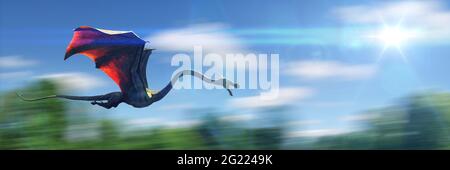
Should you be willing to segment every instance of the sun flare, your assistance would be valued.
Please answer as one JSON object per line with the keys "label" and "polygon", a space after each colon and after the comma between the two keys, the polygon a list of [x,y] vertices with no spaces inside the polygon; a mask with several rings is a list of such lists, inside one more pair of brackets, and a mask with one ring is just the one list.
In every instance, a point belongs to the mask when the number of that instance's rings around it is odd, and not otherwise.
{"label": "sun flare", "polygon": [[383,27],[377,31],[373,33],[370,37],[377,40],[383,47],[379,59],[382,57],[387,49],[392,48],[396,49],[402,58],[406,61],[408,61],[406,57],[403,53],[402,47],[404,47],[406,43],[410,42],[415,38],[417,37],[417,32],[413,29],[409,28],[407,29],[401,26],[400,22],[394,26],[390,26],[383,22]]}
{"label": "sun flare", "polygon": [[408,36],[409,35],[405,32],[397,28],[388,28],[390,27],[382,29],[378,35],[379,40],[383,42],[384,45],[389,46],[400,46],[402,42],[404,42],[407,40]]}
{"label": "sun flare", "polygon": [[391,27],[387,26],[378,32],[378,33],[375,38],[376,38],[386,47],[394,47],[398,48],[415,36],[415,35],[414,31],[403,29],[399,27]]}

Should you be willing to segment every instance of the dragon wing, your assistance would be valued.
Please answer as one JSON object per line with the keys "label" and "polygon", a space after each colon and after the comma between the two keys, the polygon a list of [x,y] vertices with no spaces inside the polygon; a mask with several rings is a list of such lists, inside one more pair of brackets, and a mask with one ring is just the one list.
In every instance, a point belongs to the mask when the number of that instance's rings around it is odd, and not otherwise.
{"label": "dragon wing", "polygon": [[81,54],[85,55],[95,62],[96,68],[100,69],[110,77],[120,88],[125,95],[135,92],[144,91],[148,87],[146,77],[146,66],[151,50],[143,50],[146,42],[130,31],[116,31],[99,29],[86,26],[82,26],[74,30],[73,38],[67,48],[64,60],[65,60],[75,54]]}

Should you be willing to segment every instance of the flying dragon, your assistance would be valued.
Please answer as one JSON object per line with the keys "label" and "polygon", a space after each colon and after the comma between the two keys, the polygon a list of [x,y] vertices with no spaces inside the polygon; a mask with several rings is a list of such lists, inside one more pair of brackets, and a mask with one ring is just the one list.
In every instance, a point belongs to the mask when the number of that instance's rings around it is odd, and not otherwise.
{"label": "flying dragon", "polygon": [[34,101],[52,98],[61,98],[75,100],[91,101],[91,105],[98,105],[108,109],[116,107],[123,102],[137,108],[147,107],[153,103],[159,101],[167,95],[179,78],[185,75],[190,75],[201,79],[206,82],[217,85],[223,86],[229,93],[232,96],[231,88],[238,88],[238,84],[232,82],[226,79],[213,80],[196,71],[190,70],[181,71],[175,74],[170,81],[164,88],[157,92],[150,89],[147,82],[146,73],[148,59],[154,49],[150,48],[150,43],[139,38],[136,34],[131,31],[117,31],[101,29],[86,26],[82,26],[75,29],[73,37],[66,50],[64,60],[76,54],[81,54],[86,56],[95,62],[95,67],[101,70],[111,78],[120,88],[120,92],[113,92],[102,95],[90,96],[51,95],[39,98],[30,99],[24,97],[18,93],[17,94],[22,100],[29,101]]}

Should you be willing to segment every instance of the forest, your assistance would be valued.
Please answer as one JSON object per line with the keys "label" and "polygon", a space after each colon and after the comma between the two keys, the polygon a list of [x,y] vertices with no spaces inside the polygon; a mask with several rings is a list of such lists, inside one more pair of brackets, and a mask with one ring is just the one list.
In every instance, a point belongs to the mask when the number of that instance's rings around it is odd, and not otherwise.
{"label": "forest", "polygon": [[[285,106],[260,111],[270,114],[279,114],[279,118],[272,120],[271,126],[253,127],[245,127],[229,122],[220,121],[214,111],[200,110],[190,110],[186,112],[204,112],[201,123],[194,126],[173,128],[161,127],[156,127],[124,131],[120,121],[106,118],[92,118],[87,108],[84,114],[71,112],[70,102],[58,99],[44,100],[36,102],[25,103],[16,97],[15,91],[19,90],[32,96],[43,96],[57,93],[59,89],[58,85],[48,80],[41,80],[24,88],[2,92],[0,102],[0,149],[68,149],[72,150],[83,149],[310,149],[314,150],[343,149],[450,149],[450,93],[430,91],[409,95],[397,100],[392,105],[360,111],[363,114],[377,115],[372,118],[359,121],[360,129],[348,133],[324,136],[315,138],[305,137],[287,138],[286,120],[279,113],[289,108]],[[84,110],[81,105],[77,110]]]}

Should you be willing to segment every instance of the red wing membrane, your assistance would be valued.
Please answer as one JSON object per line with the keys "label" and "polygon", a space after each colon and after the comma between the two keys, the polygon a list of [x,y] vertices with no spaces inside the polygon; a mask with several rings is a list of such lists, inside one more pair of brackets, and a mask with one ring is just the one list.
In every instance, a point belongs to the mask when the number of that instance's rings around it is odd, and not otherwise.
{"label": "red wing membrane", "polygon": [[[113,80],[118,84],[123,94],[124,93],[128,92],[133,85],[132,72],[136,72],[136,68],[132,66],[138,64],[142,53],[145,41],[136,36],[133,32],[115,31],[103,30],[85,26],[75,29],[74,35],[66,51],[65,59],[66,59],[75,54],[84,54],[96,63],[96,67],[100,69],[108,75]],[[145,76],[145,69],[144,74]]]}

